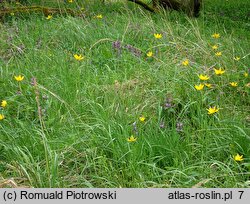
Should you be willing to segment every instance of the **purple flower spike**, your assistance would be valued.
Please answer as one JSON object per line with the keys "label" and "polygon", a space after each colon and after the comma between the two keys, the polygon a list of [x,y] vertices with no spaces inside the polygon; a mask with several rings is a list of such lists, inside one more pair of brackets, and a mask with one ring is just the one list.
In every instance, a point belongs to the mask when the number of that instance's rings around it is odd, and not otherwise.
{"label": "purple flower spike", "polygon": [[115,40],[112,44],[113,49],[116,51],[117,51],[118,55],[122,54],[121,53],[122,48],[121,43],[118,39],[116,42]]}
{"label": "purple flower spike", "polygon": [[115,49],[121,49],[121,42],[118,40],[112,43],[112,47]]}

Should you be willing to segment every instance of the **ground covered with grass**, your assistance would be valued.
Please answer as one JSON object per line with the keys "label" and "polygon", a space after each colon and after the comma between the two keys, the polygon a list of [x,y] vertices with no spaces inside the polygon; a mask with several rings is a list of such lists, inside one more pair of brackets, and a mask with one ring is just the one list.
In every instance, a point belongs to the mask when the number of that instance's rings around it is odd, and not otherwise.
{"label": "ground covered with grass", "polygon": [[107,1],[104,5],[98,0],[84,3],[56,1],[53,5],[48,1],[48,5],[79,10],[84,14],[76,17],[55,14],[45,16],[41,13],[20,14],[14,13],[4,17],[0,26],[0,103],[0,187],[13,186],[46,187],[227,187],[250,187],[250,159],[249,66],[250,62],[249,53],[249,1],[234,1],[210,0],[204,1],[203,11],[198,19],[191,19],[181,13],[161,11],[154,15],[129,2],[125,4],[121,1]]}

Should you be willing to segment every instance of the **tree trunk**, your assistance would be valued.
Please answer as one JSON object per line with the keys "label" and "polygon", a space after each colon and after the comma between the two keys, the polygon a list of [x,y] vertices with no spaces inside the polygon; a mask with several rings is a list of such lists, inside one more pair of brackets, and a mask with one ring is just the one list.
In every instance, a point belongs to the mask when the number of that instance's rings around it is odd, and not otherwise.
{"label": "tree trunk", "polygon": [[167,8],[179,11],[183,11],[184,12],[190,16],[198,17],[199,16],[199,12],[201,7],[201,4],[202,0],[153,0],[153,6],[155,7],[160,6],[167,9]]}

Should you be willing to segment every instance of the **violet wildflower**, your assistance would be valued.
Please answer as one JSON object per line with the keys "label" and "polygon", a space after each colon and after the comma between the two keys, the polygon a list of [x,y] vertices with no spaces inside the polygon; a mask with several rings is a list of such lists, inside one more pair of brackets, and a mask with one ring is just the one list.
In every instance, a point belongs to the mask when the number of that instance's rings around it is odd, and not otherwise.
{"label": "violet wildflower", "polygon": [[172,107],[172,104],[167,102],[164,104],[164,108],[167,109]]}
{"label": "violet wildflower", "polygon": [[173,107],[172,100],[172,98],[166,98],[164,105],[163,105],[165,110],[170,108]]}
{"label": "violet wildflower", "polygon": [[16,95],[22,95],[22,94],[21,90],[17,90]]}
{"label": "violet wildflower", "polygon": [[165,128],[165,124],[163,120],[160,124],[160,128],[163,128],[161,129]]}
{"label": "violet wildflower", "polygon": [[118,39],[116,42],[115,40],[112,44],[113,49],[116,51],[117,51],[118,55],[122,54],[121,53],[122,48],[121,43]]}
{"label": "violet wildflower", "polygon": [[177,122],[176,125],[176,131],[179,132],[183,131],[183,123],[181,122]]}
{"label": "violet wildflower", "polygon": [[33,76],[31,79],[31,83],[30,81],[31,86],[35,86],[36,82],[36,80]]}

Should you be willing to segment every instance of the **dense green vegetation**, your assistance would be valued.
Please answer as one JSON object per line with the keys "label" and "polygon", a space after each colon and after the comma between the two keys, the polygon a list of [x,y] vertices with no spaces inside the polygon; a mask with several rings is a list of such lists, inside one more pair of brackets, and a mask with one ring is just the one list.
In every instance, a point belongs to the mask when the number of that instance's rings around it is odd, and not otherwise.
{"label": "dense green vegetation", "polygon": [[[74,17],[62,14],[54,14],[48,18],[40,12],[26,14],[13,13],[4,17],[0,26],[0,103],[0,187],[5,187],[9,184],[20,186],[45,187],[232,187],[249,187],[250,154],[249,73],[249,28],[249,1],[204,0],[204,6],[199,19],[192,19],[181,13],[174,11],[160,11],[156,14],[149,13],[131,2],[107,0],[105,4],[100,1],[89,1],[82,4],[75,0],[71,3],[62,1],[42,1],[43,6],[49,6],[81,10],[85,15]],[[10,3],[8,8],[19,6],[21,4]],[[201,75],[208,76],[208,80],[201,80]],[[41,4],[40,0],[32,3]]]}

